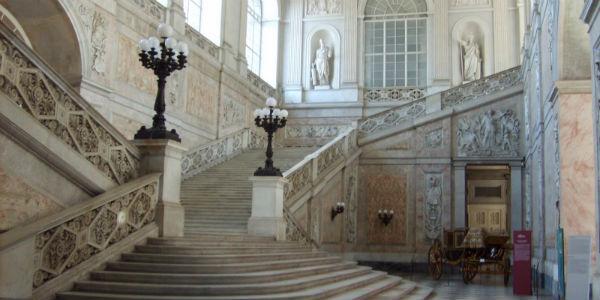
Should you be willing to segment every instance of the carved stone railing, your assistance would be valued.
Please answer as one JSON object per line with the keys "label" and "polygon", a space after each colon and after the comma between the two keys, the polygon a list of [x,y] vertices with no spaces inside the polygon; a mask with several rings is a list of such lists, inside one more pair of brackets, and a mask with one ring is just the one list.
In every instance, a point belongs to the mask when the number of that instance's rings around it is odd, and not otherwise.
{"label": "carved stone railing", "polygon": [[200,146],[187,152],[182,161],[182,175],[184,179],[191,177],[211,167],[228,160],[247,149],[259,149],[266,148],[267,141],[265,137],[259,135],[253,130],[246,128],[231,134],[222,138]]}
{"label": "carved stone railing", "polygon": [[33,223],[13,229],[0,235],[0,252],[24,241],[33,239],[32,248],[33,256],[29,257],[33,262],[33,290],[37,289],[43,286],[48,282],[82,263],[94,258],[94,255],[99,253],[137,231],[154,220],[158,196],[158,182],[161,174],[156,173],[144,176],[117,187],[88,201],[70,207],[58,213],[41,219]]}
{"label": "carved stone railing", "polygon": [[368,103],[376,103],[399,102],[407,102],[415,100],[421,98],[425,96],[425,90],[417,88],[399,87],[394,87],[392,88],[368,88],[364,90],[363,99]]}
{"label": "carved stone railing", "polygon": [[518,66],[469,83],[464,84],[441,92],[442,104],[442,109],[445,109],[472,101],[483,96],[492,94],[513,86],[519,82],[521,78],[521,67]]}
{"label": "carved stone railing", "polygon": [[463,104],[474,101],[484,96],[499,92],[514,86],[518,83],[521,77],[521,68],[518,66],[466,84],[435,94],[426,96],[370,116],[369,116],[358,121],[358,130],[361,137],[377,132],[397,127],[401,124],[412,121],[425,115],[427,108],[427,99],[438,97],[438,104],[441,98],[441,109],[444,110]]}
{"label": "carved stone railing", "polygon": [[148,15],[157,20],[164,20],[164,16],[167,9],[155,0],[128,0],[137,6],[140,10],[141,11]]}
{"label": "carved stone railing", "polygon": [[395,127],[404,122],[409,121],[422,116],[425,115],[426,109],[426,99],[423,98],[394,108],[393,108],[368,117],[359,121],[358,129],[361,136],[363,136],[378,131]]}
{"label": "carved stone railing", "polygon": [[310,192],[311,188],[338,163],[352,154],[358,149],[357,140],[357,131],[353,128],[349,128],[340,135],[325,145],[314,152],[308,155],[301,161],[282,174],[289,181],[284,189],[284,211],[287,224],[286,237],[288,240],[303,241],[310,241],[313,245],[318,245],[307,232],[298,223],[294,218],[289,208],[290,204],[301,197]]}
{"label": "carved stone railing", "polygon": [[265,81],[258,75],[249,70],[247,72],[247,80],[255,87],[261,91],[265,94],[272,97],[276,97],[277,95],[277,90],[270,85],[270,84]]}
{"label": "carved stone railing", "polygon": [[217,60],[219,60],[219,47],[199,32],[190,26],[186,24],[185,31],[185,37],[189,39],[190,44],[198,46],[201,49]]}
{"label": "carved stone railing", "polygon": [[48,134],[56,137],[82,156],[110,179],[120,184],[124,183],[137,176],[137,171],[140,155],[138,149],[127,140],[66,82],[23,42],[2,24],[0,30],[0,93],[5,94],[10,101],[28,114],[36,121],[48,130]]}

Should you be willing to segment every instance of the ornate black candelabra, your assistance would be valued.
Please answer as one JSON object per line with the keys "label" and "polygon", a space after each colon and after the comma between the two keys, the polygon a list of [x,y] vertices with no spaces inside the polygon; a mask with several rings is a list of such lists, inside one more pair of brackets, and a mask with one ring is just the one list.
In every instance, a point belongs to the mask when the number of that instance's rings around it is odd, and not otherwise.
{"label": "ornate black candelabra", "polygon": [[343,202],[337,202],[335,206],[332,207],[331,212],[331,220],[333,221],[337,215],[343,213],[345,209],[345,203]]}
{"label": "ornate black candelabra", "polygon": [[267,107],[262,109],[255,110],[255,125],[264,129],[268,136],[268,141],[266,153],[265,167],[259,167],[254,173],[255,176],[282,176],[281,171],[277,168],[274,167],[272,158],[273,154],[272,143],[273,134],[280,128],[282,128],[286,125],[288,113],[287,111],[274,108],[277,104],[277,101],[273,98],[267,98],[266,103]]}
{"label": "ornate black candelabra", "polygon": [[158,90],[154,106],[155,114],[151,128],[141,127],[134,137],[136,139],[172,139],[180,142],[181,140],[175,129],[168,131],[165,125],[165,119],[164,115],[165,109],[165,92],[166,78],[174,71],[183,69],[187,61],[188,47],[185,43],[176,41],[172,36],[174,31],[168,24],[159,24],[158,31],[162,41],[155,37],[141,40],[139,44],[140,50],[139,54],[142,65],[146,68],[153,70],[158,79]]}
{"label": "ornate black candelabra", "polygon": [[390,223],[393,218],[394,214],[394,211],[392,210],[388,211],[387,209],[381,210],[381,208],[378,212],[378,217],[385,226],[386,226]]}

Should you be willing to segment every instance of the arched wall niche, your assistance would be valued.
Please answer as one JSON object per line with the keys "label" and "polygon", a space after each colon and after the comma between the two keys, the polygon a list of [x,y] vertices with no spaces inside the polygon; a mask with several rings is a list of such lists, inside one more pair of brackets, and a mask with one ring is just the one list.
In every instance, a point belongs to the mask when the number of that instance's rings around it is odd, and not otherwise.
{"label": "arched wall niche", "polygon": [[323,40],[324,45],[330,48],[332,55],[329,61],[331,74],[330,79],[331,89],[339,89],[341,77],[340,74],[340,60],[341,56],[340,49],[340,34],[333,26],[327,25],[321,25],[316,27],[307,35],[307,39],[304,44],[306,48],[305,50],[306,56],[303,70],[304,78],[304,90],[312,90],[313,86],[311,80],[311,66],[315,58],[315,52],[320,46],[319,40]]}
{"label": "arched wall niche", "polygon": [[56,71],[75,88],[79,88],[82,77],[82,59],[78,37],[72,24],[69,16],[61,4],[59,0],[48,0],[44,1],[34,0],[0,0],[0,4],[10,12],[18,22],[23,29],[30,41],[32,48]]}
{"label": "arched wall niche", "polygon": [[452,56],[452,82],[453,86],[460,85],[463,81],[461,69],[462,68],[461,63],[462,49],[459,41],[467,39],[469,35],[474,35],[474,40],[479,46],[480,56],[482,60],[481,69],[481,77],[488,76],[494,73],[493,45],[491,28],[489,24],[482,19],[477,17],[465,17],[456,22],[452,30],[452,38],[451,42]]}

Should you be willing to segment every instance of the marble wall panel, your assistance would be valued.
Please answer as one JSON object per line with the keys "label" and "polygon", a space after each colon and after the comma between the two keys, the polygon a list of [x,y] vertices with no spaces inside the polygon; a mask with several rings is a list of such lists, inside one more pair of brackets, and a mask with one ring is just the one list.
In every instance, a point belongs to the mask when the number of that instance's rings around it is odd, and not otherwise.
{"label": "marble wall panel", "polygon": [[144,124],[138,121],[125,116],[119,114],[113,113],[112,116],[112,123],[127,139],[132,140],[137,132]]}
{"label": "marble wall panel", "polygon": [[293,213],[294,218],[301,227],[306,231],[308,230],[308,209],[309,207],[308,202],[305,202],[296,210]]}
{"label": "marble wall panel", "polygon": [[187,89],[186,112],[208,123],[213,124],[216,122],[216,118],[218,95],[218,82],[199,71],[192,68],[187,69]]}
{"label": "marble wall panel", "polygon": [[118,62],[117,67],[117,74],[116,79],[127,83],[148,94],[155,95],[157,90],[156,78],[152,71],[143,67],[139,61],[137,42],[123,35],[119,35],[118,40],[118,53],[117,58]]}
{"label": "marble wall panel", "polygon": [[61,210],[62,206],[21,180],[20,178],[6,174],[4,170],[0,167],[0,232],[6,231],[14,227],[25,224],[38,218],[43,217]]}
{"label": "marble wall panel", "polygon": [[246,123],[246,120],[248,116],[248,111],[245,104],[244,98],[239,94],[228,89],[224,89],[224,92],[222,94],[222,98],[219,119],[220,128],[224,131],[223,134],[226,134],[233,131],[243,128]]}
{"label": "marble wall panel", "polygon": [[417,156],[422,157],[451,157],[451,118],[447,118],[440,121],[430,123],[417,128],[415,135],[415,139],[417,151]]}
{"label": "marble wall panel", "polygon": [[343,215],[339,215],[333,220],[331,220],[331,208],[338,202],[342,201],[342,180],[341,173],[339,173],[329,181],[324,189],[319,192],[317,196],[314,197],[312,201],[317,201],[321,202],[320,209],[320,216],[321,224],[320,228],[321,232],[321,243],[337,243],[341,242],[342,237]]}
{"label": "marble wall panel", "polygon": [[[544,200],[545,202],[544,209],[545,221],[544,226],[546,241],[547,244],[555,244],[558,211],[556,205],[557,201],[560,201],[560,183],[561,177],[559,156],[558,133],[558,121],[555,115],[551,114],[549,119],[546,120],[546,124],[544,132],[544,156],[543,160],[545,173],[543,173],[544,189],[545,196]],[[558,108],[554,107],[553,111]]]}
{"label": "marble wall panel", "polygon": [[415,157],[417,150],[415,140],[416,130],[409,130],[382,140],[361,147],[363,152],[361,157],[366,158],[400,158]]}
{"label": "marble wall panel", "polygon": [[[399,245],[404,245],[407,241],[407,215],[414,215],[409,212],[407,203],[409,196],[408,172],[403,166],[385,165],[372,165],[368,166],[361,166],[360,171],[359,205],[364,211],[358,226],[363,232],[363,241],[370,245],[384,245],[388,246]],[[386,226],[378,219],[378,209],[394,210],[394,216],[392,221]]]}

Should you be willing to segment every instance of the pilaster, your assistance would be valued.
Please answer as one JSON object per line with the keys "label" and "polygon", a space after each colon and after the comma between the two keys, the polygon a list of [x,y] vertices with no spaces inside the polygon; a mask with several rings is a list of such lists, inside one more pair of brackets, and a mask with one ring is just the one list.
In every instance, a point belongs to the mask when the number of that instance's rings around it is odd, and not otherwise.
{"label": "pilaster", "polygon": [[300,103],[302,100],[302,68],[303,42],[302,38],[303,34],[303,0],[288,0],[287,5],[286,34],[285,39],[286,50],[284,62],[284,69],[280,71],[284,74],[284,79],[285,99],[286,103]]}
{"label": "pilaster", "polygon": [[344,26],[345,30],[343,42],[344,46],[343,51],[344,51],[342,59],[342,86],[357,86],[358,58],[357,54],[358,44],[358,21],[357,17],[358,13],[358,3],[355,1],[344,1],[345,8],[344,21]]}
{"label": "pilaster", "polygon": [[435,76],[433,79],[435,85],[450,85],[450,72],[451,62],[449,45],[450,43],[449,39],[448,22],[449,1],[435,1],[434,6],[435,16],[433,24],[434,30],[434,41],[433,43],[434,49],[429,50],[435,53],[434,62],[434,72]]}
{"label": "pilaster", "polygon": [[511,202],[511,231],[524,229],[523,222],[523,215],[524,207],[522,201],[522,167],[520,162],[515,162],[510,164],[511,192],[510,196]]}
{"label": "pilaster", "polygon": [[453,167],[454,185],[453,217],[453,228],[461,228],[466,226],[466,210],[465,212],[466,206],[466,163],[462,162],[456,162]]}

